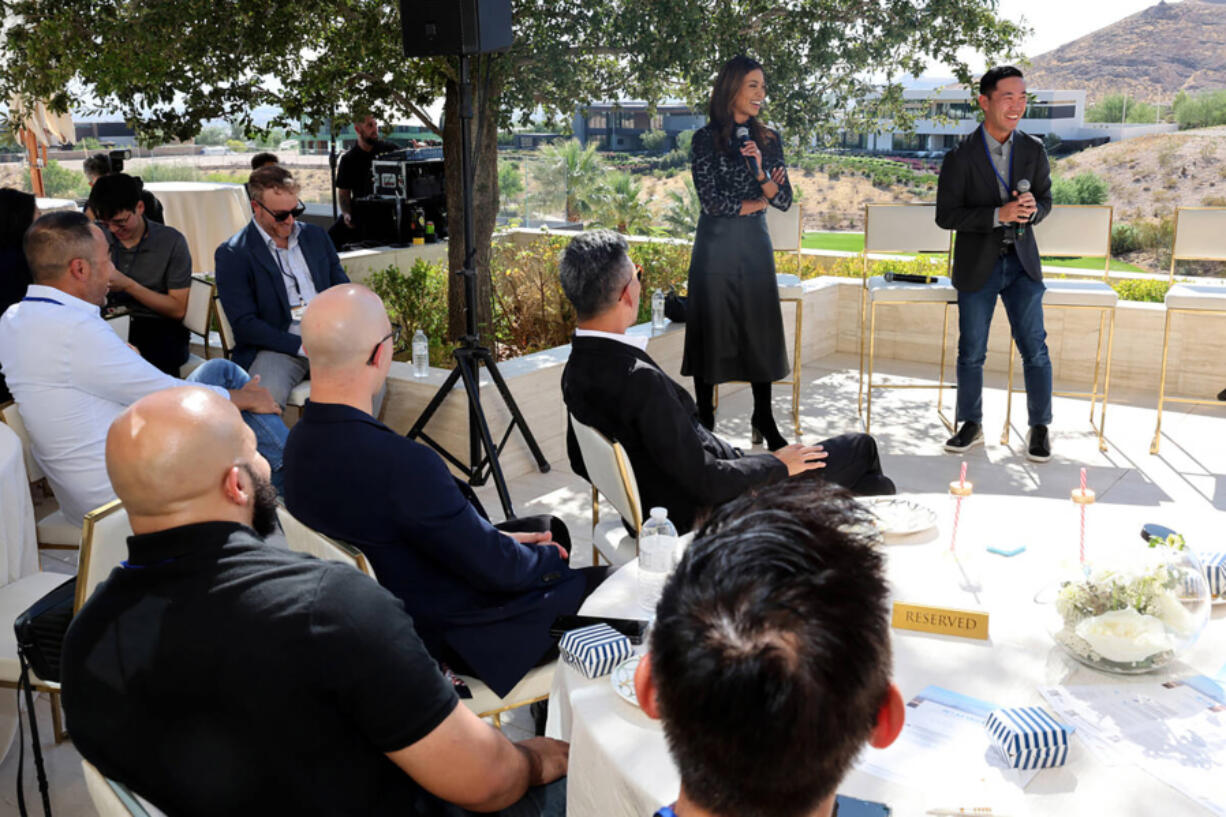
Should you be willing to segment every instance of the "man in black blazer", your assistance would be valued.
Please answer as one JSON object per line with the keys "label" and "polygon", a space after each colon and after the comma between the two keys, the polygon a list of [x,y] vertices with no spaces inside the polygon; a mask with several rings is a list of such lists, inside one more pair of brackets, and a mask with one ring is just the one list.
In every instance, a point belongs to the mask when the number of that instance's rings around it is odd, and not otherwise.
{"label": "man in black blazer", "polygon": [[348,283],[321,294],[304,313],[303,340],[312,368],[312,394],[285,445],[285,505],[296,518],[316,531],[358,546],[369,560],[380,583],[402,600],[428,650],[456,671],[476,675],[502,697],[537,663],[551,656],[556,643],[548,632],[556,616],[574,613],[609,571],[606,566],[571,569],[568,565],[569,535],[561,520],[547,516],[525,517],[493,525],[469,487],[452,477],[443,459],[431,448],[397,434],[374,418],[373,399],[386,379],[391,362],[394,336],[380,298],[364,287]]}
{"label": "man in black blazer", "polygon": [[1026,110],[1026,90],[1022,72],[1013,66],[993,67],[981,77],[978,101],[984,113],[984,123],[945,156],[938,182],[936,217],[938,226],[956,231],[952,282],[958,293],[959,317],[957,432],[944,446],[947,451],[960,453],[982,443],[982,373],[991,321],[998,295],[1005,306],[1014,339],[1023,358],[1029,425],[1027,458],[1040,462],[1051,458],[1047,427],[1051,420],[1052,377],[1042,310],[1044,288],[1039,253],[1032,229],[1051,209],[1050,167],[1041,141],[1016,129]]}
{"label": "man in black blazer", "polygon": [[300,324],[304,309],[318,293],[348,280],[331,240],[322,228],[297,220],[305,210],[298,198],[299,185],[288,170],[277,164],[254,170],[248,182],[253,218],[245,228],[217,248],[214,258],[219,298],[237,339],[232,359],[260,380],[283,408],[292,389],[309,376],[309,364],[302,352]]}
{"label": "man in black blazer", "polygon": [[[761,486],[807,472],[862,494],[894,494],[894,484],[883,475],[874,439],[862,433],[845,434],[812,446],[792,444],[771,453],[747,455],[715,436],[699,422],[696,404],[688,392],[665,374],[645,352],[645,340],[627,336],[624,331],[636,322],[642,287],[641,274],[627,256],[627,241],[617,232],[602,230],[580,234],[569,243],[560,263],[561,286],[577,312],[578,324],[562,379],[563,396],[571,416],[623,445],[630,459],[644,507],[664,507],[680,534],[690,530],[705,510]],[[568,419],[568,452],[573,469],[583,477],[587,473]]]}

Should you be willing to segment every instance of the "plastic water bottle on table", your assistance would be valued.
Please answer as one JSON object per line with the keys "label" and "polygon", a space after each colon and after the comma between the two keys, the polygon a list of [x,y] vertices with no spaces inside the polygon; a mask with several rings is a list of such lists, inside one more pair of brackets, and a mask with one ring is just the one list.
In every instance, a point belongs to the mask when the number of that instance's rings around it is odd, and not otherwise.
{"label": "plastic water bottle on table", "polygon": [[653,507],[640,532],[638,566],[640,604],[645,610],[654,611],[668,576],[673,567],[678,538],[677,530],[668,518],[666,507]]}

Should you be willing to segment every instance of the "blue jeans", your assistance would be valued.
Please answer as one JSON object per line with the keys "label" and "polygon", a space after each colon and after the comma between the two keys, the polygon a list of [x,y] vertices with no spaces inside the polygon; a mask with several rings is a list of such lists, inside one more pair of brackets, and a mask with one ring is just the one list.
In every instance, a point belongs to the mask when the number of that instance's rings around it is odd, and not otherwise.
{"label": "blue jeans", "polygon": [[[259,453],[268,461],[272,472],[272,482],[278,493],[282,492],[283,476],[282,465],[283,455],[288,429],[278,414],[258,414],[243,410],[243,419],[255,434]],[[185,380],[191,382],[234,390],[240,389],[251,379],[245,370],[231,361],[223,359],[211,359],[195,369]]]}
{"label": "blue jeans", "polygon": [[958,292],[959,330],[957,369],[957,421],[982,423],[982,404],[983,366],[986,356],[989,331],[998,294],[1003,302],[1010,324],[1013,338],[1022,356],[1029,426],[1046,425],[1051,423],[1052,371],[1045,339],[1042,304],[1045,286],[1027,275],[1014,251],[998,259],[984,287],[976,292]]}

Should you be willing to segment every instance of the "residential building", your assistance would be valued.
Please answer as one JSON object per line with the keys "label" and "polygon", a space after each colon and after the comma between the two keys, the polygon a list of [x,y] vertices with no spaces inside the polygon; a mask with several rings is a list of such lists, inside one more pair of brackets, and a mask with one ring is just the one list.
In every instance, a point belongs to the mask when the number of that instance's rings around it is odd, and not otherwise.
{"label": "residential building", "polygon": [[[390,134],[381,123],[381,139],[406,147],[412,147],[414,142],[423,142],[432,141],[441,143],[440,137],[432,131],[419,125],[399,124],[393,125]],[[315,133],[303,132],[296,137],[300,145],[299,152],[303,154],[325,155],[329,153],[331,134],[326,123]],[[357,135],[352,125],[347,125],[336,134],[336,147],[339,154],[357,144]]]}
{"label": "residential building", "polygon": [[576,138],[584,145],[594,142],[601,150],[616,151],[633,151],[642,149],[642,136],[649,131],[664,131],[668,136],[667,148],[675,147],[677,136],[682,132],[702,128],[706,123],[706,115],[695,112],[683,103],[676,101],[663,102],[656,105],[655,112],[651,113],[646,102],[639,100],[620,100],[613,102],[594,103],[579,110],[574,117],[573,131]]}

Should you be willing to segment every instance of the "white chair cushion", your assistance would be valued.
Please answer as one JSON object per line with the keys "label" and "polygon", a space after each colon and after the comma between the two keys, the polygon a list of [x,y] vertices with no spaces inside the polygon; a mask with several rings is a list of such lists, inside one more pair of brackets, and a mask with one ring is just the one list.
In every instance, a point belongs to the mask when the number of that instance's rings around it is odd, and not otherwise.
{"label": "white chair cushion", "polygon": [[1171,287],[1165,298],[1165,304],[1168,308],[1198,310],[1221,310],[1226,311],[1226,286],[1220,285],[1197,285],[1180,283]]}
{"label": "white chair cushion", "polygon": [[1045,281],[1046,290],[1043,297],[1043,304],[1053,306],[1077,306],[1114,307],[1118,301],[1118,293],[1107,284],[1101,281],[1063,280]]}
{"label": "white chair cushion", "polygon": [[37,522],[37,541],[43,545],[57,545],[79,547],[82,540],[82,528],[67,521],[61,510],[57,510]]}
{"label": "white chair cushion", "polygon": [[471,676],[459,676],[468,686],[474,697],[461,700],[471,710],[478,715],[508,706],[529,701],[549,695],[556,667],[556,661],[545,665],[532,668],[512,689],[505,697],[500,698],[483,682]]}
{"label": "white chair cushion", "polygon": [[20,665],[18,660],[16,638],[13,625],[19,615],[52,590],[73,577],[66,574],[53,572],[38,572],[0,587],[0,681],[15,682],[20,678]]}
{"label": "white chair cushion", "polygon": [[957,294],[948,277],[938,276],[935,284],[922,284],[886,281],[883,276],[871,276],[868,281],[868,296],[870,301],[899,301],[945,303],[957,302]]}
{"label": "white chair cushion", "polygon": [[310,396],[310,381],[303,381],[293,388],[290,393],[287,400],[287,405],[303,407]]}
{"label": "white chair cushion", "polygon": [[180,367],[179,377],[183,379],[187,378],[194,370],[205,363],[204,358],[194,354],[189,354],[187,361]]}

